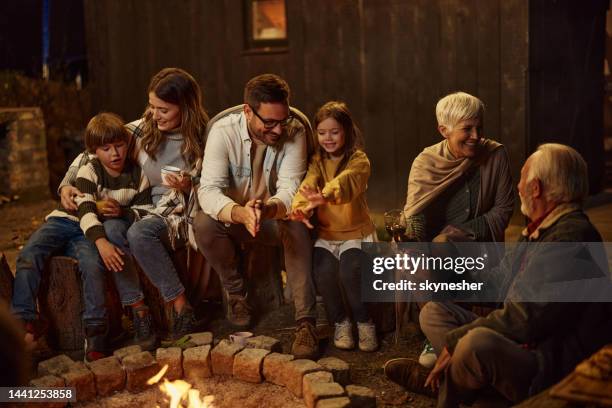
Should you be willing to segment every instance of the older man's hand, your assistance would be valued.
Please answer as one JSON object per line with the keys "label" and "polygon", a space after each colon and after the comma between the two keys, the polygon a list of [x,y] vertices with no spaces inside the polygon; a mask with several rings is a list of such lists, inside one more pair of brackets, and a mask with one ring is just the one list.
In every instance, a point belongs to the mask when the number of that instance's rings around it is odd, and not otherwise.
{"label": "older man's hand", "polygon": [[450,365],[452,356],[445,346],[441,353],[437,358],[435,366],[429,374],[427,378],[425,383],[425,387],[430,386],[434,392],[439,389],[440,383],[440,378],[443,373],[445,373]]}

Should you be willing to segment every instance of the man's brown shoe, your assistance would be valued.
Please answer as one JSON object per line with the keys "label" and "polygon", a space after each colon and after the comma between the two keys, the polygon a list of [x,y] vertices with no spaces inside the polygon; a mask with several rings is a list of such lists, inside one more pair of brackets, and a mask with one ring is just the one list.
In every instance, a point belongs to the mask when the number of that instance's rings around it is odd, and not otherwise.
{"label": "man's brown shoe", "polygon": [[396,358],[386,362],[384,366],[384,372],[387,378],[397,384],[401,385],[409,391],[430,396],[431,397],[435,397],[437,393],[433,392],[431,388],[425,386],[425,382],[429,373],[429,370],[421,366],[417,360],[406,358]]}
{"label": "man's brown shoe", "polygon": [[243,329],[251,326],[251,311],[247,301],[247,295],[243,296],[236,294],[229,294],[227,303],[227,319],[230,323],[234,327]]}
{"label": "man's brown shoe", "polygon": [[318,340],[315,326],[311,323],[307,321],[302,321],[298,326],[295,333],[295,339],[292,345],[291,352],[296,359],[314,359],[319,355]]}

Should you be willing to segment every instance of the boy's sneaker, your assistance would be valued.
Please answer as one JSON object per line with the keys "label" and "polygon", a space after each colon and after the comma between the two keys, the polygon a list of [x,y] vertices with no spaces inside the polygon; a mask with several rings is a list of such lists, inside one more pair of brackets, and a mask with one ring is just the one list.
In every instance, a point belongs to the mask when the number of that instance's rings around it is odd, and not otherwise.
{"label": "boy's sneaker", "polygon": [[349,319],[345,318],[344,320],[338,323],[335,323],[334,344],[336,348],[340,349],[349,350],[354,348],[354,341],[352,331],[352,325]]}
{"label": "boy's sneaker", "polygon": [[154,349],[156,345],[156,337],[152,325],[152,318],[148,306],[143,305],[133,309],[133,328],[135,333],[134,336],[134,344],[139,345],[145,351],[149,351]]}
{"label": "boy's sneaker", "polygon": [[375,350],[378,348],[378,344],[375,325],[370,322],[362,322],[364,323],[357,322],[358,334],[358,340],[359,338],[358,346],[361,351],[370,352]]}
{"label": "boy's sneaker", "polygon": [[87,326],[85,329],[85,344],[84,346],[85,354],[84,358],[85,362],[92,362],[100,359],[106,357],[108,353],[107,342],[107,335],[108,333],[107,326],[103,325],[97,325],[95,326]]}
{"label": "boy's sneaker", "polygon": [[291,354],[297,359],[316,359],[319,353],[318,344],[318,338],[315,326],[310,321],[304,320],[298,323],[295,333],[295,338],[291,348]]}
{"label": "boy's sneaker", "polygon": [[49,346],[47,342],[48,323],[42,319],[37,319],[33,320],[22,321],[22,324],[25,331],[24,341],[26,345],[26,350],[30,352],[34,360],[37,361],[45,360],[53,355],[53,351]]}
{"label": "boy's sneaker", "polygon": [[247,302],[247,295],[243,296],[236,294],[229,294],[227,302],[228,303],[227,318],[231,325],[237,328],[242,328],[242,329],[250,327],[251,323],[251,311],[249,306]]}
{"label": "boy's sneaker", "polygon": [[425,340],[423,349],[419,357],[419,363],[424,367],[429,369],[433,368],[437,360],[437,357],[434,351],[432,344],[427,340]]}
{"label": "boy's sneaker", "polygon": [[184,306],[180,313],[176,312],[172,306],[172,325],[171,330],[169,336],[170,340],[174,341],[180,339],[186,335],[194,332],[197,325],[194,311],[192,307],[188,305],[184,305]]}

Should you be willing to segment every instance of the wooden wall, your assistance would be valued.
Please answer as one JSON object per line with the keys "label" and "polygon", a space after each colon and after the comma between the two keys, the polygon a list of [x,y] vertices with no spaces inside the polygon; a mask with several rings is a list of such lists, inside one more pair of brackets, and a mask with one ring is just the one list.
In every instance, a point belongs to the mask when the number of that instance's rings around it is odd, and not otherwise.
{"label": "wooden wall", "polygon": [[[147,101],[145,92],[150,76],[164,66],[179,66],[191,72],[202,86],[208,111],[212,115],[227,107],[241,102],[244,83],[252,76],[266,72],[278,73],[289,81],[293,94],[292,103],[311,117],[318,106],[330,99],[342,99],[348,103],[364,133],[373,171],[369,187],[369,201],[372,209],[380,211],[404,205],[408,172],[413,159],[423,148],[440,140],[436,130],[434,107],[439,98],[450,92],[461,90],[478,95],[486,104],[485,135],[505,144],[509,152],[515,178],[528,151],[528,84],[530,0],[287,0],[289,47],[287,53],[255,54],[244,50],[244,12],[241,0],[85,0],[85,16],[91,85],[97,109],[116,111],[129,120],[139,117]],[[542,0],[546,7],[555,7],[556,1]]]}
{"label": "wooden wall", "polygon": [[[539,143],[556,142],[571,145],[581,152],[588,161],[591,192],[598,192],[604,183],[605,168],[603,112],[605,93],[604,65],[606,33],[606,15],[610,0],[592,0],[584,2],[569,0],[557,0],[555,7],[550,7],[550,0],[538,0],[530,2],[530,37],[529,102],[530,107],[528,141],[527,146],[534,150]],[[549,27],[558,28],[553,31]]]}

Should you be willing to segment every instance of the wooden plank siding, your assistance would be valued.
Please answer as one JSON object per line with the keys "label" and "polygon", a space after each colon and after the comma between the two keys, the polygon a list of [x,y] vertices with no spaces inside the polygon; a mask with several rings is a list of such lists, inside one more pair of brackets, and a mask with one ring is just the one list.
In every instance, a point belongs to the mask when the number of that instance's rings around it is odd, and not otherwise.
{"label": "wooden plank siding", "polygon": [[286,52],[264,54],[245,51],[243,2],[238,0],[84,0],[91,76],[97,109],[116,111],[129,120],[139,117],[147,101],[145,90],[151,75],[164,66],[179,66],[192,73],[202,86],[207,110],[212,115],[229,106],[241,103],[244,83],[252,76],[266,72],[276,73],[287,79],[292,89],[292,104],[311,117],[318,106],[331,99],[347,101],[365,135],[367,151],[373,166],[368,195],[371,208],[377,211],[403,206],[407,178],[412,160],[425,147],[439,141],[434,110],[437,100],[449,92],[461,90],[478,95],[486,103],[485,135],[507,145],[514,177],[518,180],[520,166],[533,144],[528,143],[529,128],[528,119],[532,120],[531,139],[536,141],[541,128],[533,126],[537,112],[528,112],[529,104],[538,101],[528,97],[535,88],[532,80],[529,87],[530,15],[537,7],[569,9],[570,0],[560,3],[546,0],[287,0],[289,48]]}

